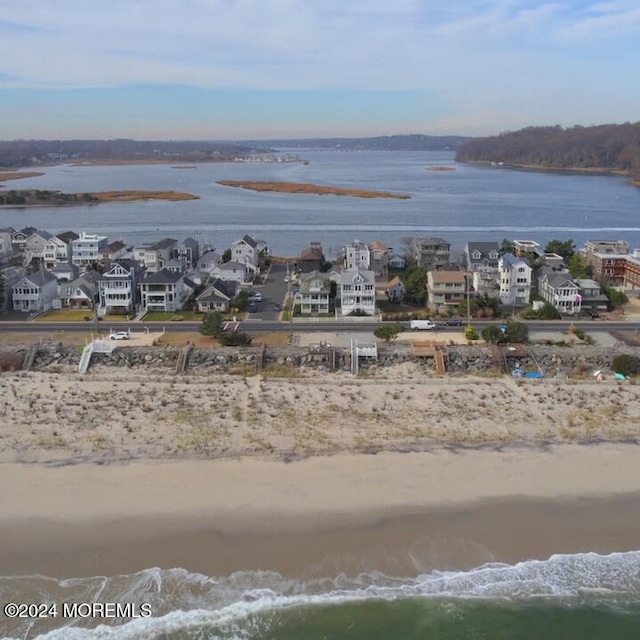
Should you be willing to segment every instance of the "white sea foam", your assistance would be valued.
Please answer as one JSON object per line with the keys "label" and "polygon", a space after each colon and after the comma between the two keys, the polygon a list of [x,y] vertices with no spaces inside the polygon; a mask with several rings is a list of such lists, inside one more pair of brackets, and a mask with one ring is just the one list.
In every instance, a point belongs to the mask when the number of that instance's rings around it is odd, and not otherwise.
{"label": "white sea foam", "polygon": [[286,579],[273,572],[238,572],[226,578],[214,578],[180,569],[164,570],[153,568],[132,575],[59,581],[42,577],[0,578],[0,596],[14,600],[16,588],[39,595],[42,601],[68,600],[83,597],[94,601],[151,602],[154,617],[137,619],[123,624],[86,629],[69,626],[49,632],[39,638],[49,640],[77,640],[91,638],[134,640],[205,627],[209,630],[218,630],[224,639],[249,637],[246,621],[288,607],[355,602],[371,599],[432,598],[469,598],[523,600],[542,597],[564,601],[607,604],[612,597],[630,603],[640,603],[640,551],[601,555],[594,553],[555,555],[547,560],[532,560],[516,564],[488,563],[468,571],[435,571],[410,578],[391,577],[376,573],[320,579],[304,582]]}

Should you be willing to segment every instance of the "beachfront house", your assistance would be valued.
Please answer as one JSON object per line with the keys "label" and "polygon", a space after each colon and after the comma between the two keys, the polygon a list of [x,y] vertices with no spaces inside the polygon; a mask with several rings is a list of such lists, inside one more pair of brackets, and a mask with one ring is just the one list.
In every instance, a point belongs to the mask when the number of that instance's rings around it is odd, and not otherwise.
{"label": "beachfront house", "polygon": [[538,295],[543,301],[552,305],[561,313],[565,315],[575,315],[580,313],[582,305],[582,296],[579,287],[572,279],[568,272],[558,271],[550,267],[542,266],[536,273]]}
{"label": "beachfront house", "polygon": [[15,230],[11,235],[11,245],[13,252],[20,253],[20,254],[24,253],[25,245],[27,240],[31,235],[37,231],[37,229],[33,227],[26,227],[19,230]]}
{"label": "beachfront house", "polygon": [[246,265],[248,272],[255,274],[258,270],[259,260],[259,252],[257,243],[250,235],[244,235],[241,239],[234,241],[231,245],[231,260],[238,263]]}
{"label": "beachfront house", "polygon": [[344,250],[344,266],[346,270],[354,269],[358,267],[367,270],[370,268],[370,251],[368,246],[363,242],[357,239],[347,244]]}
{"label": "beachfront house", "polygon": [[101,261],[102,251],[108,243],[108,237],[95,234],[89,234],[82,232],[79,237],[71,241],[72,249],[72,255],[71,259],[73,263],[81,267],[85,267]]}
{"label": "beachfront house", "polygon": [[238,284],[236,281],[224,281],[220,279],[214,279],[196,299],[196,307],[199,312],[212,312],[216,311],[224,313],[229,311],[232,303],[237,294]]}
{"label": "beachfront house", "polygon": [[199,258],[197,264],[197,269],[203,272],[212,273],[215,268],[223,263],[223,259],[221,254],[216,251],[212,249],[207,251],[201,256]]}
{"label": "beachfront house", "polygon": [[581,303],[582,309],[597,311],[607,311],[609,303],[609,299],[602,289],[599,283],[591,279],[575,279],[574,282],[578,286],[582,299]]}
{"label": "beachfront house", "polygon": [[152,243],[147,243],[134,248],[134,259],[142,265],[147,272],[155,272],[160,271],[171,258],[173,249],[178,246],[178,241],[171,238],[166,238]]}
{"label": "beachfront house", "polygon": [[12,288],[12,305],[14,310],[29,313],[46,311],[53,308],[53,301],[57,298],[58,288],[56,278],[52,273],[46,270],[39,270],[30,275],[26,275],[19,280]]}
{"label": "beachfront house", "polygon": [[74,232],[68,231],[52,237],[48,240],[45,247],[43,259],[45,268],[51,270],[58,264],[63,263],[71,263],[72,255],[72,241],[80,236]]}
{"label": "beachfront house", "polygon": [[369,264],[369,269],[373,271],[376,277],[386,280],[388,276],[389,262],[389,251],[386,245],[378,241],[371,241],[368,246],[370,255]]}
{"label": "beachfront house", "polygon": [[359,267],[343,271],[340,275],[340,283],[341,315],[345,316],[350,315],[373,315],[376,313],[375,296],[375,276],[373,272]]}
{"label": "beachfront house", "polygon": [[174,312],[182,309],[183,303],[192,290],[185,287],[183,273],[179,270],[170,270],[166,268],[156,272],[145,272],[139,281],[138,285],[140,292],[141,309],[148,312],[156,311],[161,312]]}
{"label": "beachfront house", "polygon": [[322,244],[318,242],[311,242],[309,247],[303,250],[298,257],[298,268],[301,273],[309,273],[320,270],[323,266],[325,262],[325,257],[323,253]]}
{"label": "beachfront house", "polygon": [[407,262],[405,257],[396,253],[392,253],[388,261],[388,266],[390,270],[397,271],[405,271]]}
{"label": "beachfront house", "polygon": [[101,256],[101,263],[108,267],[112,261],[122,258],[125,258],[129,252],[129,249],[125,243],[121,240],[117,240],[108,244],[102,249]]}
{"label": "beachfront house", "polygon": [[517,256],[510,253],[506,253],[500,257],[498,266],[499,274],[500,298],[501,304],[513,307],[520,307],[529,304],[531,294],[532,280],[532,270],[527,258]]}
{"label": "beachfront house", "polygon": [[295,295],[294,304],[300,307],[300,311],[301,315],[325,315],[329,313],[330,307],[331,281],[328,275],[320,272],[316,270],[309,273],[302,273],[299,280],[299,289]]}
{"label": "beachfront house", "polygon": [[71,309],[82,309],[93,310],[98,299],[98,282],[102,275],[96,271],[89,270],[76,278],[70,282],[61,282],[58,286],[58,299],[54,304],[54,308],[62,309],[66,308]]}
{"label": "beachfront house", "polygon": [[464,256],[466,269],[471,272],[498,272],[498,263],[500,256],[500,246],[498,242],[467,242],[465,246]]}
{"label": "beachfront house", "polygon": [[247,264],[232,261],[220,264],[213,268],[211,272],[211,276],[226,281],[232,281],[240,283],[248,282],[251,278],[251,273]]}
{"label": "beachfront house", "polygon": [[109,269],[102,275],[98,282],[99,301],[98,305],[98,315],[115,314],[126,315],[135,311],[139,297],[137,283],[142,270],[139,264],[135,260],[119,259],[113,263]]}
{"label": "beachfront house", "polygon": [[450,243],[439,237],[427,237],[425,238],[413,238],[410,243],[410,249],[412,258],[417,265],[430,270],[445,269],[450,263]]}
{"label": "beachfront house", "polygon": [[195,238],[189,237],[179,242],[172,249],[171,254],[171,258],[178,261],[182,266],[182,271],[189,271],[195,268],[198,263],[200,252],[199,243]]}
{"label": "beachfront house", "polygon": [[467,280],[465,272],[461,271],[446,270],[434,271],[428,271],[427,278],[427,293],[428,307],[431,313],[443,312],[447,312],[451,309],[456,309],[461,302],[464,301],[467,294]]}

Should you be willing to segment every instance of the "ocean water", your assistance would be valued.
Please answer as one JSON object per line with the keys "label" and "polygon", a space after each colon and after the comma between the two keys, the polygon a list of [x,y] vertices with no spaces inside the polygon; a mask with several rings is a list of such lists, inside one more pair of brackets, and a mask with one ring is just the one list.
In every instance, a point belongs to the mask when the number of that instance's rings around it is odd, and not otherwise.
{"label": "ocean water", "polygon": [[[396,249],[404,250],[406,237],[436,235],[444,236],[457,251],[469,240],[535,239],[542,244],[553,238],[572,238],[579,245],[592,238],[626,238],[633,247],[640,247],[640,189],[629,185],[625,178],[528,172],[454,163],[453,152],[351,152],[295,150],[311,163],[238,163],[200,164],[193,170],[177,169],[169,165],[46,167],[44,176],[7,183],[7,188],[40,188],[71,192],[134,189],[174,189],[200,195],[200,200],[180,202],[133,202],[71,207],[11,208],[0,210],[0,225],[17,227],[30,225],[56,232],[68,229],[98,233],[136,244],[169,236],[180,239],[191,235],[222,250],[244,232],[266,241],[276,255],[296,255],[312,241],[322,242],[326,255],[333,258],[346,243],[356,238],[365,241],[377,239]],[[299,194],[259,193],[220,185],[216,182],[223,179],[304,182],[343,187],[384,190],[412,195],[410,200],[356,198]],[[426,171],[429,166],[449,166],[454,171]]]}
{"label": "ocean water", "polygon": [[528,561],[513,565],[490,563],[468,571],[436,571],[407,578],[388,576],[377,573],[320,578],[305,582],[284,578],[272,572],[240,572],[227,577],[210,577],[177,569],[169,570],[151,569],[130,575],[59,581],[38,576],[0,578],[0,595],[3,601],[76,602],[80,601],[149,603],[154,616],[129,620],[109,620],[105,625],[89,627],[84,620],[0,620],[2,637],[64,639],[109,638],[128,640],[156,639],[173,640],[209,639],[296,640],[515,640],[636,640],[640,635],[640,551],[601,555],[591,553],[553,556],[546,560]]}

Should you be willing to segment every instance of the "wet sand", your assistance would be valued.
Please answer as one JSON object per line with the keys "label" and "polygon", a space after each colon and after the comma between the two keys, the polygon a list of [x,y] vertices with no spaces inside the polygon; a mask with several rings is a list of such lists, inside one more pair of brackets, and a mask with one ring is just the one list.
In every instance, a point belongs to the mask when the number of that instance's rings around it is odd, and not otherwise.
{"label": "wet sand", "polygon": [[635,446],[607,445],[595,447],[564,446],[551,451],[390,454],[320,458],[288,464],[262,461],[205,461],[49,468],[38,465],[0,465],[0,565],[4,575],[45,575],[61,578],[130,573],[150,567],[180,568],[215,576],[243,570],[273,570],[287,576],[316,577],[375,570],[404,577],[436,569],[465,570],[490,561],[514,562],[534,558],[545,559],[553,554],[591,551],[601,553],[640,549],[640,450]]}

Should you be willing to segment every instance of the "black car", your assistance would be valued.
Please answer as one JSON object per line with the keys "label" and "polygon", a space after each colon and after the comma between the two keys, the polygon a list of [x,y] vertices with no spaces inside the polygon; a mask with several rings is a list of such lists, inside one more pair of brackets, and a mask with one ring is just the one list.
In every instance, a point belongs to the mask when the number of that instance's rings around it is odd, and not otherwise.
{"label": "black car", "polygon": [[457,317],[454,317],[447,319],[446,324],[448,326],[461,326],[462,322],[461,318]]}
{"label": "black car", "polygon": [[592,309],[587,311],[588,315],[592,318],[590,319],[596,319],[600,317],[598,311],[594,309]]}

